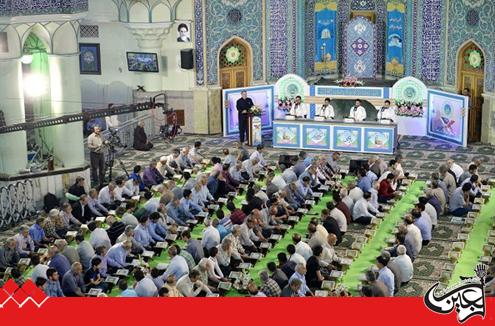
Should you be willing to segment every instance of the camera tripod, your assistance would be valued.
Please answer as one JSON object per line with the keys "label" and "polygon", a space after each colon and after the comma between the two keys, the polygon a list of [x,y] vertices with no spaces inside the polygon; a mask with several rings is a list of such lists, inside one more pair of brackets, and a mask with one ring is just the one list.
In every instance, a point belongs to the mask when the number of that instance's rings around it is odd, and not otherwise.
{"label": "camera tripod", "polygon": [[119,165],[125,173],[128,178],[130,177],[130,176],[124,164],[120,159],[116,158],[116,155],[117,151],[113,145],[109,145],[108,155],[108,159],[106,160],[105,167],[106,171],[108,168],[108,182],[111,182],[113,179],[113,169],[115,162],[116,161],[117,161]]}

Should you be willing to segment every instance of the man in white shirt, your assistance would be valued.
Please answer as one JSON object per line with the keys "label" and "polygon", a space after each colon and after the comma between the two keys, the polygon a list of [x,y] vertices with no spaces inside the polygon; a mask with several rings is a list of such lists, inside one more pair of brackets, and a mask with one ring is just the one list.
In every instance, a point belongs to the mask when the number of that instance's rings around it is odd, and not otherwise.
{"label": "man in white shirt", "polygon": [[277,187],[278,191],[279,191],[285,188],[287,184],[281,174],[278,175],[274,176],[272,180],[272,183]]}
{"label": "man in white shirt", "polygon": [[111,247],[111,242],[109,238],[108,233],[102,228],[101,227],[101,222],[96,222],[94,223],[90,223],[88,226],[91,232],[90,236],[89,241],[93,248],[97,248],[101,246],[105,246],[107,250]]}
{"label": "man in white shirt", "polygon": [[351,197],[355,204],[355,202],[356,202],[363,197],[363,191],[358,187],[357,187],[355,182],[350,182],[349,185],[349,194],[348,192],[349,197]]}
{"label": "man in white shirt", "polygon": [[393,272],[387,267],[387,266],[389,262],[389,258],[381,255],[377,258],[377,262],[376,264],[379,269],[379,274],[377,280],[381,281],[386,285],[388,292],[388,296],[392,297],[394,295],[395,287],[395,281]]}
{"label": "man in white shirt", "polygon": [[308,232],[310,235],[310,237],[308,241],[308,246],[309,244],[310,248],[314,248],[317,246],[322,246],[322,247],[327,243],[328,231],[320,224],[316,225],[312,223],[311,222],[308,226]]}
{"label": "man in white shirt", "polygon": [[252,158],[254,159],[249,159],[242,162],[241,173],[243,174],[245,173],[251,180],[256,175],[259,170],[258,162],[259,164],[259,162],[257,158]]}
{"label": "man in white shirt", "polygon": [[397,256],[388,264],[392,264],[397,265],[400,271],[401,281],[402,286],[406,284],[411,280],[413,276],[414,270],[413,264],[410,257],[406,253],[406,247],[403,245],[399,245],[397,248]]}
{"label": "man in white shirt", "polygon": [[414,226],[414,221],[411,215],[407,215],[405,218],[405,222],[407,231],[405,239],[405,244],[408,249],[408,254],[413,262],[417,256],[422,248],[422,242],[423,240],[420,229],[415,225]]}
{"label": "man in white shirt", "polygon": [[208,227],[206,227],[203,231],[203,236],[201,241],[202,247],[209,251],[212,247],[215,247],[219,245],[221,240],[220,234],[218,230],[215,226],[218,225],[218,219],[213,219],[213,220]]}
{"label": "man in white shirt", "polygon": [[322,255],[320,259],[320,264],[324,267],[326,267],[330,265],[334,262],[338,264],[340,264],[341,260],[342,259],[336,255],[334,248],[337,242],[337,238],[335,234],[331,233],[329,233],[327,237],[327,241],[328,242],[323,245],[323,251]]}
{"label": "man in white shirt", "polygon": [[208,294],[212,293],[206,284],[203,283],[200,279],[200,272],[197,270],[192,270],[187,274],[181,277],[177,282],[176,286],[180,293],[185,297],[197,297],[202,291]]}
{"label": "man in white shirt", "polygon": [[305,260],[306,262],[313,254],[311,247],[306,243],[301,240],[301,235],[297,233],[295,233],[292,238],[294,245],[295,245],[296,253],[300,254]]}
{"label": "man in white shirt", "polygon": [[383,120],[388,120],[393,123],[397,122],[396,121],[396,117],[395,108],[390,106],[390,104],[391,104],[389,100],[384,101],[384,105],[380,108],[377,107],[377,119],[378,121]]}
{"label": "man in white shirt", "polygon": [[350,112],[349,117],[354,119],[356,123],[357,122],[365,121],[367,116],[365,108],[362,105],[361,107],[361,102],[358,98],[355,102],[355,104],[350,110]]}
{"label": "man in white shirt", "polygon": [[295,270],[295,271],[289,280],[289,284],[291,284],[292,280],[295,279],[299,279],[302,283],[300,287],[298,292],[301,297],[305,297],[307,294],[312,295],[311,291],[307,285],[305,276],[306,272],[306,268],[304,264],[297,264]]}
{"label": "man in white shirt", "polygon": [[262,154],[264,147],[262,144],[260,144],[256,146],[256,151],[253,152],[250,157],[251,160],[256,159],[258,160],[259,164],[261,167],[265,167],[266,165],[266,161],[264,160],[263,153]]}
{"label": "man in white shirt", "polygon": [[328,202],[327,204],[327,208],[330,212],[330,217],[334,218],[338,224],[339,230],[343,233],[347,232],[347,220],[345,214],[339,209],[335,207],[335,203],[333,202]]}
{"label": "man in white shirt", "polygon": [[134,272],[134,276],[136,280],[136,285],[135,283],[134,289],[138,297],[153,297],[157,296],[158,292],[158,290],[156,286],[151,278],[145,276],[143,271],[141,270],[136,270],[138,271]]}
{"label": "man in white shirt", "polygon": [[113,204],[116,199],[115,194],[115,189],[116,185],[114,182],[110,182],[109,184],[101,189],[98,196],[98,201],[103,205],[108,207],[109,206]]}
{"label": "man in white shirt", "polygon": [[166,271],[162,274],[162,279],[165,280],[172,274],[176,279],[180,279],[183,275],[187,275],[189,272],[189,268],[187,262],[184,257],[180,256],[178,253],[178,247],[173,245],[168,248],[168,254],[171,259]]}
{"label": "man in white shirt", "polygon": [[306,105],[302,103],[302,99],[301,96],[296,96],[294,103],[291,108],[290,111],[290,115],[292,115],[298,118],[306,118],[309,113],[309,111]]}
{"label": "man in white shirt", "polygon": [[316,109],[315,116],[317,117],[321,117],[328,120],[329,119],[334,119],[335,115],[333,106],[331,104],[331,100],[330,98],[326,98],[324,103],[321,107],[317,108]]}
{"label": "man in white shirt", "polygon": [[371,220],[378,211],[370,204],[371,196],[369,192],[363,194],[363,198],[359,199],[354,205],[353,209],[352,214],[353,221],[365,225],[371,224]]}
{"label": "man in white shirt", "polygon": [[455,174],[456,180],[457,183],[459,179],[464,172],[463,168],[452,160],[453,159],[449,159],[447,162],[448,169],[452,171]]}

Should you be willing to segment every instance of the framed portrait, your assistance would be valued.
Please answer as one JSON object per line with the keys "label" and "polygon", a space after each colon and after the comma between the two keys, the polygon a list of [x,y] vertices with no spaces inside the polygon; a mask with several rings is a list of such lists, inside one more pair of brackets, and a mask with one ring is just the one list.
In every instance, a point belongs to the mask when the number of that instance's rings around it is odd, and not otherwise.
{"label": "framed portrait", "polygon": [[100,48],[100,44],[90,43],[79,43],[80,56],[79,60],[80,66],[80,74],[101,75],[101,65]]}
{"label": "framed portrait", "polygon": [[187,43],[191,42],[190,25],[191,24],[185,23],[180,23],[177,28],[177,42],[183,43]]}

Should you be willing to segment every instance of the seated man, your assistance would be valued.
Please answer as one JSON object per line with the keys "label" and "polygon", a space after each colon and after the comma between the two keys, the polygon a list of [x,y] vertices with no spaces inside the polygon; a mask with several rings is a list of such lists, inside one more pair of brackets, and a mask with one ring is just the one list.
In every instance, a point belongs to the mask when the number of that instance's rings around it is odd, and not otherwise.
{"label": "seated man", "polygon": [[88,200],[88,204],[87,206],[91,213],[92,217],[102,217],[107,215],[108,213],[108,209],[102,205],[98,198],[99,195],[97,190],[93,188],[89,192]]}
{"label": "seated man", "polygon": [[145,168],[143,176],[143,181],[146,187],[150,188],[155,185],[161,184],[164,180],[164,178],[160,173],[156,167],[157,163],[155,159],[151,160],[149,166]]}
{"label": "seated man", "polygon": [[82,195],[86,193],[84,185],[85,185],[85,181],[84,177],[77,177],[74,184],[73,185],[69,187],[68,192],[71,195],[78,198]]}
{"label": "seated man", "polygon": [[64,274],[62,281],[62,289],[65,296],[72,297],[85,297],[86,287],[83,280],[82,271],[82,265],[78,262],[72,263],[71,269]]}
{"label": "seated man", "polygon": [[371,223],[371,219],[378,213],[378,210],[370,204],[371,195],[368,191],[363,194],[363,198],[359,199],[355,204],[353,208],[353,214],[352,212],[353,221],[360,224],[367,225]]}
{"label": "seated man", "polygon": [[392,186],[392,181],[394,178],[394,174],[389,172],[385,179],[380,182],[380,184],[378,192],[378,201],[381,203],[387,203],[389,199],[393,199],[395,195],[395,191]]}
{"label": "seated man", "polygon": [[148,226],[148,217],[147,215],[143,215],[139,220],[139,225],[135,228],[134,233],[134,237],[136,241],[140,243],[143,247],[147,249],[151,249],[155,243],[149,232]]}
{"label": "seated man", "polygon": [[132,242],[127,240],[121,243],[117,243],[108,250],[106,257],[108,266],[116,269],[125,268],[130,265],[126,262],[126,257],[130,255],[132,247]]}
{"label": "seated man", "polygon": [[14,236],[14,238],[16,242],[16,248],[18,253],[21,258],[25,258],[30,256],[34,252],[35,248],[34,242],[29,234],[29,227],[25,225],[23,225],[19,228],[19,232],[18,234]]}
{"label": "seated man", "polygon": [[114,182],[110,182],[108,185],[102,188],[101,189],[98,196],[98,201],[107,208],[114,209],[116,208],[116,198],[115,191],[116,185]]}
{"label": "seated man", "polygon": [[0,247],[0,272],[2,272],[6,269],[10,267],[16,267],[18,262],[20,258],[19,254],[16,249],[16,241],[14,238],[10,238],[8,239],[7,239],[2,247]]}
{"label": "seated man", "polygon": [[134,131],[134,134],[133,147],[135,150],[144,151],[148,151],[153,148],[153,144],[147,139],[147,136],[144,129],[144,121],[140,121],[136,127]]}
{"label": "seated man", "polygon": [[452,215],[461,217],[462,216],[466,216],[468,212],[472,211],[472,205],[469,200],[470,190],[471,192],[472,187],[471,183],[467,182],[462,187],[458,187],[453,193],[449,201],[449,210]]}

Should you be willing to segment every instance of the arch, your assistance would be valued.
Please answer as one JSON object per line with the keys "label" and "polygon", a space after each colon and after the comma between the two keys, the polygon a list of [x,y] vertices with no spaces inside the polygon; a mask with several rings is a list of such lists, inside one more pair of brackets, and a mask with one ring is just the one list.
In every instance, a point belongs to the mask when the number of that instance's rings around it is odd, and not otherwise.
{"label": "arch", "polygon": [[78,42],[77,31],[71,23],[72,22],[66,22],[58,27],[54,33],[52,37],[52,45],[54,54],[73,54],[78,53],[79,49]]}
{"label": "arch", "polygon": [[152,22],[166,22],[171,21],[171,11],[169,7],[163,3],[159,3],[152,7]]}
{"label": "arch", "polygon": [[25,31],[22,37],[21,49],[24,48],[25,43],[31,33],[35,35],[44,44],[47,51],[47,53],[51,53],[53,49],[52,46],[52,37],[46,28],[42,24],[38,23],[36,23]]}
{"label": "arch", "polygon": [[220,56],[225,47],[230,44],[235,43],[239,44],[239,45],[243,46],[246,51],[246,86],[250,85],[254,79],[253,70],[253,63],[254,65],[253,56],[253,49],[249,42],[242,38],[238,36],[232,36],[223,42],[217,49],[216,60],[217,60],[218,82],[218,86],[222,84],[221,78],[222,76],[222,69],[220,63]]}
{"label": "arch", "polygon": [[[462,55],[469,47],[473,45],[477,47],[482,53],[484,61],[483,74],[485,76],[488,74],[486,60],[487,62],[487,53],[484,49],[476,40],[472,39],[468,39],[461,44],[458,48],[456,52],[456,59],[455,64],[456,70],[456,88],[459,89],[460,87],[461,80],[460,78],[462,70],[461,61]],[[486,89],[486,80],[485,78],[483,88]]]}
{"label": "arch", "polygon": [[151,22],[151,8],[143,3],[144,2],[140,2],[136,1],[129,6],[128,22],[148,23]]}

